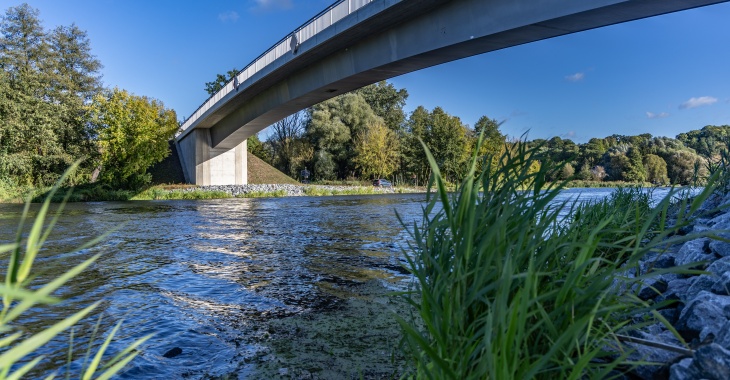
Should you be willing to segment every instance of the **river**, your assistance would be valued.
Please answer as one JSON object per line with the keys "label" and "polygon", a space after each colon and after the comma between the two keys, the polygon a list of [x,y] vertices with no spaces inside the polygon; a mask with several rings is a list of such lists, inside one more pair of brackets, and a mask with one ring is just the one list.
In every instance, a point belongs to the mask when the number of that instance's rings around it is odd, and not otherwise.
{"label": "river", "polygon": [[[76,356],[70,367],[72,372],[81,368],[90,333],[99,316],[102,331],[106,331],[123,318],[122,336],[112,345],[112,352],[147,334],[156,335],[141,347],[140,354],[121,376],[125,378],[197,378],[235,374],[233,378],[256,378],[260,376],[339,378],[346,376],[382,377],[398,371],[398,328],[392,313],[403,313],[404,306],[387,293],[406,289],[409,283],[401,249],[407,249],[408,235],[398,222],[395,210],[408,221],[419,220],[425,194],[397,194],[387,195],[250,199],[68,203],[35,268],[38,279],[47,281],[98,252],[102,258],[62,290],[60,296],[67,300],[56,307],[33,310],[23,318],[23,327],[34,332],[66,315],[99,300],[94,317],[83,322],[74,337]],[[12,241],[22,205],[0,205],[0,242]],[[65,366],[68,334],[54,341],[43,351],[51,357],[43,363],[42,370]],[[596,199],[607,196],[613,189],[568,189],[557,199]],[[94,237],[112,231],[96,247],[72,254],[64,254]],[[175,347],[182,348],[182,354],[169,359],[162,354]]]}

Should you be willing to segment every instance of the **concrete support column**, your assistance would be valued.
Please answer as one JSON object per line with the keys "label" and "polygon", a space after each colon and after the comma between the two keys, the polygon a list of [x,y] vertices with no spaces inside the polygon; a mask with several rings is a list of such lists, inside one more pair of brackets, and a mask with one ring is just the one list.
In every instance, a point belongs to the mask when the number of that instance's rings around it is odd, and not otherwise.
{"label": "concrete support column", "polygon": [[200,186],[217,185],[232,185],[247,184],[247,140],[242,141],[234,148],[229,150],[212,148],[209,129],[196,129],[190,133],[178,142],[178,150],[186,181]]}

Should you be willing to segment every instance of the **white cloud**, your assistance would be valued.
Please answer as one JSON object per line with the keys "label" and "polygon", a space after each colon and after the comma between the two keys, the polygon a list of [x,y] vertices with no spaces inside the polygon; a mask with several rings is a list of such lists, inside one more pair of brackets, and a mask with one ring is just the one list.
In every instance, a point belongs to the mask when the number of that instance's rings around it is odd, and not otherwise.
{"label": "white cloud", "polygon": [[229,11],[227,12],[221,13],[218,15],[218,19],[223,22],[229,22],[227,21],[236,22],[239,18],[239,16],[237,12],[233,11]]}
{"label": "white cloud", "polygon": [[664,118],[669,116],[669,114],[665,112],[662,112],[657,114],[650,112],[647,111],[646,114],[647,118],[652,119],[660,118]]}
{"label": "white cloud", "polygon": [[719,99],[709,96],[704,96],[696,98],[694,96],[684,103],[680,104],[679,109],[689,109],[712,104],[716,103]]}
{"label": "white cloud", "polygon": [[571,139],[576,137],[576,132],[572,130],[565,133],[563,134],[559,137],[566,139]]}
{"label": "white cloud", "polygon": [[565,78],[567,81],[574,82],[580,81],[584,79],[585,75],[583,72],[579,72],[566,76],[565,77]]}
{"label": "white cloud", "polygon": [[250,9],[256,11],[281,10],[289,9],[293,7],[292,0],[254,0],[255,5]]}

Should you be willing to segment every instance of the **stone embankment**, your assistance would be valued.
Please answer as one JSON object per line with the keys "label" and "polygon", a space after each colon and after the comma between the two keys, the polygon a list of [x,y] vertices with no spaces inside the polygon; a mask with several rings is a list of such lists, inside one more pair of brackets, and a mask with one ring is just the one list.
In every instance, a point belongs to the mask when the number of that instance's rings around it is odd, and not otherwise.
{"label": "stone embankment", "polygon": [[280,184],[249,184],[245,185],[225,185],[203,186],[187,189],[187,191],[203,190],[204,191],[223,191],[235,197],[255,193],[276,193],[285,192],[282,196],[306,196],[309,189],[321,192],[340,193],[357,192],[358,188],[365,192],[374,192],[391,193],[395,190],[391,187],[387,188],[373,187],[334,186],[322,185],[302,185]]}
{"label": "stone embankment", "polygon": [[[696,269],[701,269],[706,273],[695,275],[663,274],[648,281],[637,295],[648,302],[668,302],[667,306],[660,309],[659,313],[670,323],[689,346],[682,344],[668,328],[662,324],[651,325],[629,338],[636,340],[627,344],[636,349],[630,359],[649,361],[658,364],[640,366],[632,371],[633,378],[683,380],[697,379],[720,380],[730,380],[730,243],[706,237],[699,237],[685,242],[666,252],[648,257],[641,262],[642,272],[702,262]],[[682,234],[702,233],[710,230],[723,238],[730,238],[730,213],[727,209],[711,212],[720,206],[730,204],[730,195],[724,197],[712,196],[701,208],[699,217],[694,224],[680,230]],[[644,316],[638,314],[635,321],[640,322]]]}

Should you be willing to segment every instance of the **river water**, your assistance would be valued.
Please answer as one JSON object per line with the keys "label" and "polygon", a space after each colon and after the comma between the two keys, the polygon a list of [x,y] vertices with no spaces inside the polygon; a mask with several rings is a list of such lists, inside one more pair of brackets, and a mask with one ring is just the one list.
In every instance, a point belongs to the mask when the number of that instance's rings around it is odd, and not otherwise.
{"label": "river water", "polygon": [[[396,219],[395,210],[408,221],[419,220],[426,194],[397,194],[387,195],[179,201],[98,202],[68,204],[43,251],[34,271],[40,281],[47,281],[98,252],[101,259],[62,290],[60,296],[67,300],[60,305],[30,312],[22,319],[23,327],[32,332],[94,302],[100,302],[93,317],[83,322],[74,334],[75,356],[69,367],[72,372],[83,366],[85,349],[98,316],[101,332],[124,319],[121,336],[111,347],[112,352],[145,335],[155,334],[140,350],[140,354],[121,376],[125,378],[198,378],[234,374],[234,378],[258,377],[265,366],[277,376],[295,377],[307,372],[316,378],[363,374],[377,377],[398,370],[386,367],[396,353],[382,352],[383,366],[366,357],[350,372],[332,372],[334,367],[352,366],[353,355],[339,351],[353,347],[352,342],[363,342],[362,350],[392,346],[397,351],[397,334],[379,333],[377,324],[397,330],[397,324],[388,316],[378,321],[378,310],[392,310],[387,292],[406,289],[408,276],[402,268],[408,235]],[[0,205],[0,242],[12,241],[22,209],[22,205]],[[51,343],[43,352],[51,358],[43,363],[44,370],[66,366],[67,334]],[[607,196],[613,189],[568,189],[557,199],[597,199]],[[66,254],[86,241],[112,230],[109,236],[92,249]],[[326,335],[329,330],[340,343],[315,343],[313,336]],[[300,361],[308,362],[306,369],[294,369],[299,349],[310,353]],[[176,346],[183,352],[172,359],[162,355]],[[336,331],[322,325],[326,323],[345,323]],[[371,314],[371,318],[357,322],[357,314]],[[294,321],[291,329],[280,321]],[[383,342],[368,341],[377,335]]]}

